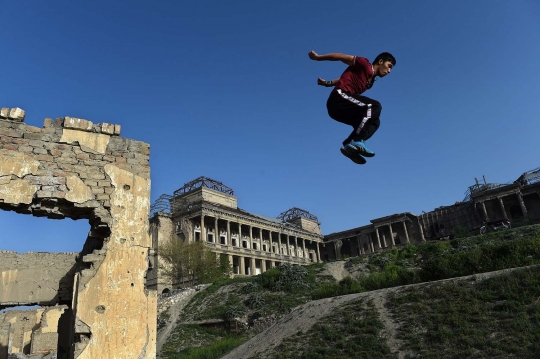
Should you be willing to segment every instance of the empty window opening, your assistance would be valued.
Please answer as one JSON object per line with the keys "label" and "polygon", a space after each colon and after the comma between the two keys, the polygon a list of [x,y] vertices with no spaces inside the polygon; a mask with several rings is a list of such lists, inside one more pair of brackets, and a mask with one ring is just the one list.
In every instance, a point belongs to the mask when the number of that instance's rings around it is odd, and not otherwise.
{"label": "empty window opening", "polygon": [[226,237],[224,236],[220,236],[220,244],[225,245],[226,243]]}
{"label": "empty window opening", "polygon": [[207,241],[211,243],[215,242],[214,241],[214,235],[210,233],[207,236]]}
{"label": "empty window opening", "polygon": [[83,248],[90,229],[89,221],[84,219],[76,221],[68,218],[60,220],[41,217],[36,217],[29,214],[21,214],[9,211],[4,211],[0,210],[0,222],[2,225],[2,230],[0,250],[16,251],[20,253],[29,252],[80,252]]}

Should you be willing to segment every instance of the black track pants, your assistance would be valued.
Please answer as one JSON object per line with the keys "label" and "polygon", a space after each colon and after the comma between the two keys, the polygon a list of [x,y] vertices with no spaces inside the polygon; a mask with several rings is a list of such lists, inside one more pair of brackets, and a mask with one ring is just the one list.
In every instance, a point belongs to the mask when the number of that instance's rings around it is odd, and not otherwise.
{"label": "black track pants", "polygon": [[369,139],[376,131],[380,125],[380,115],[382,108],[381,104],[377,101],[364,96],[346,93],[339,88],[331,93],[327,103],[328,114],[333,119],[339,122],[347,124],[353,127],[353,131],[343,143],[344,145],[348,143],[352,140],[357,141]]}

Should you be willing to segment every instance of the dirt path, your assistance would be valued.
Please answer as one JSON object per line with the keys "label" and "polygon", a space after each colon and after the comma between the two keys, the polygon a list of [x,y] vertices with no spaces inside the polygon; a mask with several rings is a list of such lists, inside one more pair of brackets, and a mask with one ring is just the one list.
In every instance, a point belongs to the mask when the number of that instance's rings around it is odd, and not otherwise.
{"label": "dirt path", "polygon": [[[385,327],[387,343],[392,352],[398,355],[400,359],[404,358],[407,353],[399,350],[400,342],[396,337],[399,326],[393,319],[391,314],[385,306],[387,295],[392,292],[400,291],[406,288],[427,286],[442,282],[466,280],[474,280],[479,281],[524,268],[515,268],[437,281],[383,289],[370,292],[361,293],[329,298],[310,302],[294,308],[292,312],[281,318],[276,323],[221,358],[222,359],[247,359],[261,353],[271,351],[286,338],[290,337],[300,331],[305,332],[310,329],[313,325],[324,317],[332,313],[334,309],[358,298],[372,299],[374,304]],[[527,268],[537,267],[532,266]]]}
{"label": "dirt path", "polygon": [[168,312],[170,316],[165,327],[160,330],[157,334],[156,352],[158,353],[157,355],[158,359],[160,354],[163,346],[175,328],[180,315],[182,311],[185,306],[198,291],[193,290],[181,298],[181,300],[173,305],[169,308]]}

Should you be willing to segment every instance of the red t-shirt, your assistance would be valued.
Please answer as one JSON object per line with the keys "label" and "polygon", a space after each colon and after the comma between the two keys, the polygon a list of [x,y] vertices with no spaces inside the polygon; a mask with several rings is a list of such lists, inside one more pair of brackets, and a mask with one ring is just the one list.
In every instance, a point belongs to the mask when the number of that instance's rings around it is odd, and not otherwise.
{"label": "red t-shirt", "polygon": [[368,81],[373,74],[373,68],[368,59],[359,56],[355,56],[353,65],[349,66],[344,72],[335,86],[335,89],[342,89],[342,90],[352,94],[361,94],[371,87],[372,83],[368,85]]}

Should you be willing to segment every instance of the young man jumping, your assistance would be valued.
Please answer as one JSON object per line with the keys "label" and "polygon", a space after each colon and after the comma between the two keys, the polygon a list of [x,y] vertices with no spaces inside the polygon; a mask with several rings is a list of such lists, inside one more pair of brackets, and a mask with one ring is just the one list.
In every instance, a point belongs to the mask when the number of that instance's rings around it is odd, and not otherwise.
{"label": "young man jumping", "polygon": [[371,64],[366,58],[338,53],[332,53],[320,55],[311,50],[308,55],[310,59],[318,61],[341,61],[348,66],[339,79],[328,81],[318,78],[318,84],[327,87],[335,86],[327,101],[327,107],[329,116],[336,121],[347,124],[353,127],[353,131],[343,143],[341,153],[359,165],[366,163],[365,157],[372,157],[376,154],[365,146],[365,141],[371,137],[379,127],[380,123],[379,118],[382,108],[380,103],[361,94],[372,87],[377,77],[383,77],[390,73],[396,62],[394,56],[386,52],[379,54]]}

